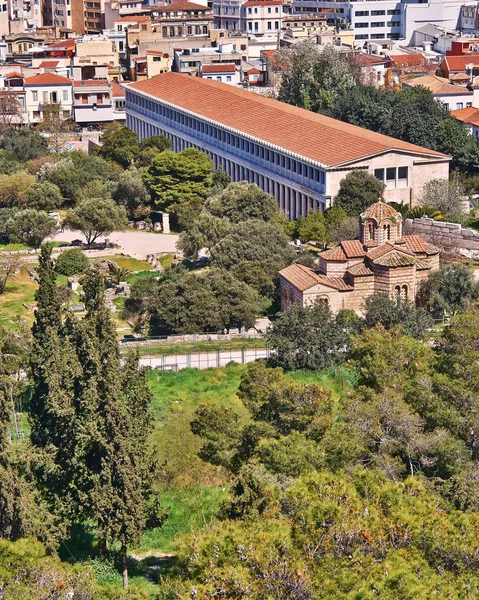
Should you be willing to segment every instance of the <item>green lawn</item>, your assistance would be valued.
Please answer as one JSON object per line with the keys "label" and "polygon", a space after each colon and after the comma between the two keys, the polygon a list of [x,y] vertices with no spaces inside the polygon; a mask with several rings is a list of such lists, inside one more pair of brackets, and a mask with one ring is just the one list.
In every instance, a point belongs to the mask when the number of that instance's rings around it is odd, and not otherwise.
{"label": "green lawn", "polygon": [[95,257],[94,261],[95,260],[100,260],[104,259],[108,260],[112,260],[116,262],[120,268],[124,268],[130,271],[151,271],[152,269],[151,265],[148,262],[127,256],[123,255],[113,255],[111,256]]}
{"label": "green lawn", "polygon": [[[190,431],[190,422],[195,411],[202,404],[235,410],[246,424],[249,414],[237,396],[237,390],[246,365],[232,364],[221,369],[213,368],[206,370],[186,369],[176,372],[149,371],[148,376],[149,384],[153,394],[152,407],[155,427],[152,439],[158,463],[163,465],[160,487],[163,498],[163,503],[169,514],[169,518],[163,527],[145,533],[140,548],[142,552],[147,550],[174,551],[177,537],[208,522],[217,512],[222,501],[226,496],[229,475],[221,468],[203,462],[196,456],[203,442]],[[336,400],[354,381],[353,374],[345,368],[320,373],[308,372],[294,372],[289,375],[299,383],[316,383],[331,390]]]}

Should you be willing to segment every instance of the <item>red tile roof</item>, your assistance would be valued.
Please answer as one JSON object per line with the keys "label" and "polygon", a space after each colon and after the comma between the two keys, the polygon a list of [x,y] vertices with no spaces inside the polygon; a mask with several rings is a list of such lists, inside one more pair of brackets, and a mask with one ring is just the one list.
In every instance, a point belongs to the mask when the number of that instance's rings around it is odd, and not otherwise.
{"label": "red tile roof", "polygon": [[358,258],[363,257],[367,254],[362,243],[360,240],[347,240],[340,243],[342,247],[347,258]]}
{"label": "red tile roof", "polygon": [[311,269],[296,263],[287,267],[280,271],[280,275],[283,277],[299,290],[304,291],[318,284],[318,275]]}
{"label": "red tile roof", "polygon": [[133,22],[133,23],[149,21],[151,16],[147,15],[141,15],[139,16],[126,16],[119,18],[114,21],[115,23],[120,22]]}
{"label": "red tile roof", "polygon": [[416,260],[414,256],[401,250],[400,251],[394,248],[392,248],[389,252],[378,258],[374,259],[373,263],[376,265],[391,267],[410,266],[415,264]]}
{"label": "red tile roof", "polygon": [[419,235],[406,235],[398,240],[399,245],[400,244],[404,243],[407,248],[411,251],[415,253],[427,253],[427,249],[424,239]]}
{"label": "red tile roof", "polygon": [[222,73],[234,73],[236,70],[236,66],[233,64],[214,64],[210,65],[203,65],[201,68],[202,72],[207,74]]}
{"label": "red tile roof", "polygon": [[374,272],[365,265],[362,263],[355,265],[347,269],[347,272],[356,277],[366,276],[370,276],[374,275]]}
{"label": "red tile roof", "polygon": [[374,219],[379,222],[386,218],[402,218],[401,214],[389,204],[381,201],[375,203],[370,206],[360,215],[362,220],[370,219]]}
{"label": "red tile roof", "polygon": [[468,107],[451,111],[451,115],[458,120],[466,124],[470,124],[472,125],[479,126],[479,109],[472,107]]}
{"label": "red tile roof", "polygon": [[58,66],[59,62],[60,61],[44,61],[39,64],[39,68],[55,68]]}
{"label": "red tile roof", "polygon": [[[198,78],[172,72],[168,72],[140,82],[136,82],[129,86],[129,90],[168,102],[190,112],[275,146],[287,149],[291,152],[327,166],[335,166],[345,164],[390,151],[400,151],[431,158],[449,160],[446,155],[402,141],[268,98],[225,84],[204,78]],[[248,118],[258,114],[261,118]]]}
{"label": "red tile roof", "polygon": [[406,79],[403,79],[403,84],[412,87],[424,87],[430,90],[435,95],[443,96],[446,95],[473,95],[473,92],[462,86],[451,84],[448,79],[434,75],[427,75],[420,77],[410,77]]}
{"label": "red tile roof", "polygon": [[354,289],[353,286],[349,285],[342,277],[337,277],[327,276],[321,274],[317,275],[319,280],[318,283],[330,287],[339,291],[350,291]]}
{"label": "red tile roof", "polygon": [[32,86],[55,85],[72,85],[72,81],[65,77],[52,73],[43,73],[25,79],[25,86]]}
{"label": "red tile roof", "polygon": [[146,50],[146,54],[149,55],[156,55],[168,57],[168,54],[166,54],[158,50]]}
{"label": "red tile roof", "polygon": [[388,61],[384,57],[374,56],[369,55],[365,54],[360,54],[352,58],[354,58],[355,63],[361,67],[378,65],[386,63]]}
{"label": "red tile roof", "polygon": [[125,91],[121,86],[120,84],[116,82],[112,82],[111,84],[112,92],[112,96],[115,97],[124,97],[125,95]]}
{"label": "red tile roof", "polygon": [[5,78],[10,79],[15,78],[19,78],[23,79],[23,74],[15,71],[14,71],[5,75]]}
{"label": "red tile roof", "polygon": [[69,39],[61,40],[59,41],[47,46],[47,50],[54,50],[69,49],[73,49],[75,46],[75,40],[71,38],[67,38]]}
{"label": "red tile roof", "polygon": [[249,70],[246,72],[249,74],[261,74],[261,72],[260,70],[256,68],[253,68]]}
{"label": "red tile roof", "polygon": [[169,5],[156,7],[154,8],[160,12],[165,12],[188,11],[211,11],[212,9],[207,6],[196,4],[192,2],[188,2],[178,1]]}
{"label": "red tile roof", "polygon": [[341,245],[334,247],[319,254],[320,258],[333,262],[337,261],[339,262],[343,262],[347,261],[347,257]]}
{"label": "red tile roof", "polygon": [[399,66],[416,66],[424,64],[428,62],[425,57],[421,54],[400,54],[396,55],[388,55],[388,58],[394,63]]}
{"label": "red tile roof", "polygon": [[466,72],[466,65],[473,64],[475,69],[479,68],[479,60],[476,61],[477,55],[471,54],[472,55],[458,56],[446,56],[441,64],[441,67],[444,63],[449,72],[454,72],[458,71],[462,72]]}

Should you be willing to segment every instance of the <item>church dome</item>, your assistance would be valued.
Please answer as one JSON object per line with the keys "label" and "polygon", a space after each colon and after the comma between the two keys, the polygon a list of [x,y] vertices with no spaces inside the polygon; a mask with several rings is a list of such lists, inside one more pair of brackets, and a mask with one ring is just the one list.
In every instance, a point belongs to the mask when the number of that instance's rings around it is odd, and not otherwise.
{"label": "church dome", "polygon": [[367,208],[360,216],[362,221],[369,219],[373,219],[379,223],[385,219],[398,219],[402,220],[402,215],[389,204],[381,201],[378,201]]}

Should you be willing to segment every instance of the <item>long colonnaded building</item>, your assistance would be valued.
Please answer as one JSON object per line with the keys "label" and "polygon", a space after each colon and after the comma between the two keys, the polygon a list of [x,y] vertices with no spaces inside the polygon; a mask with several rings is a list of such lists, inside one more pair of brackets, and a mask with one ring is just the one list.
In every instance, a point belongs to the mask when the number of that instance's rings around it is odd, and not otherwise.
{"label": "long colonnaded building", "polygon": [[209,154],[216,168],[222,167],[235,182],[244,180],[254,183],[275,197],[282,211],[292,220],[305,215],[311,210],[328,208],[338,193],[341,179],[352,170],[367,170],[385,183],[385,200],[414,205],[424,186],[430,179],[448,179],[450,157],[440,153],[355,126],[215,81],[170,72],[126,86],[126,123],[141,139],[162,133],[172,140],[174,152],[193,147]]}

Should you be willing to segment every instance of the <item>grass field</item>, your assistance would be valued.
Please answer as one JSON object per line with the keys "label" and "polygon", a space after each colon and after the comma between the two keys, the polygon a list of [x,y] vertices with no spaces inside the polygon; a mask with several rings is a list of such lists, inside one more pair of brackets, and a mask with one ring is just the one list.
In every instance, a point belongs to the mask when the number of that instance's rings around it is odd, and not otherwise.
{"label": "grass field", "polygon": [[130,271],[150,271],[152,270],[151,266],[148,262],[134,258],[129,256],[121,255],[114,255],[110,256],[96,256],[92,259],[93,261],[105,259],[108,260],[112,260],[116,262],[120,268],[124,268]]}
{"label": "grass field", "polygon": [[[163,496],[163,503],[170,516],[163,527],[145,533],[139,550],[143,552],[150,550],[170,552],[175,550],[177,538],[195,528],[207,523],[217,514],[220,504],[226,497],[228,482],[227,472],[220,468],[203,462],[197,457],[202,441],[190,431],[190,424],[193,414],[200,404],[204,404],[224,409],[230,408],[238,413],[246,424],[249,415],[237,395],[237,390],[246,366],[233,363],[221,369],[214,368],[202,371],[194,369],[185,369],[178,372],[164,372],[152,371],[148,373],[149,384],[154,396],[152,406],[155,425],[152,441],[157,454],[158,463],[163,465],[160,488]],[[335,373],[331,371],[318,373],[310,372],[294,372],[289,375],[299,383],[316,383],[331,390],[334,398],[338,399],[345,390],[351,387],[354,378],[350,372],[344,369]]]}

